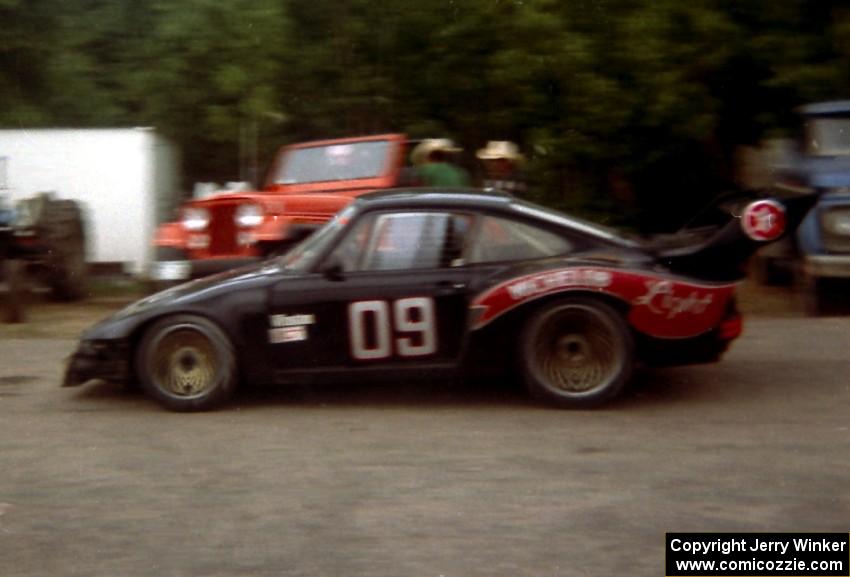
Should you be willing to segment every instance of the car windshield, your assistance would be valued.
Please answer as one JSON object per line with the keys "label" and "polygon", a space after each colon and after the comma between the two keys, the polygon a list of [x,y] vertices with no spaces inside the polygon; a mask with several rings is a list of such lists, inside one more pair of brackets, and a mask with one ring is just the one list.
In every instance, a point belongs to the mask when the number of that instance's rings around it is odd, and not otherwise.
{"label": "car windshield", "polygon": [[300,148],[295,148],[288,152],[282,165],[278,168],[274,178],[275,184],[301,184],[332,181],[361,179],[378,177],[384,172],[390,148],[390,142],[386,140],[379,140]]}
{"label": "car windshield", "polygon": [[318,256],[324,253],[326,248],[333,244],[356,212],[355,205],[349,205],[323,226],[281,257],[281,263],[284,269],[298,271],[306,271],[312,266]]}
{"label": "car windshield", "polygon": [[827,117],[810,119],[806,124],[806,140],[805,144],[807,152],[812,155],[850,155],[850,118]]}

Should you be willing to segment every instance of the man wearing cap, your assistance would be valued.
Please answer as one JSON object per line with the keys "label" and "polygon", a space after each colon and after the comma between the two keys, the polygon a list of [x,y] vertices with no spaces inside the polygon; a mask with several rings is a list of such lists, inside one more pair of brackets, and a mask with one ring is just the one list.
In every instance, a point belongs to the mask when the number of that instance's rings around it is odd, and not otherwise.
{"label": "man wearing cap", "polygon": [[450,139],[428,139],[417,145],[411,153],[411,160],[417,171],[417,176],[422,185],[438,187],[463,187],[471,185],[468,174],[461,168],[450,161],[450,155],[462,151]]}
{"label": "man wearing cap", "polygon": [[476,156],[482,161],[485,173],[483,183],[484,188],[491,188],[501,190],[521,197],[526,191],[526,185],[520,169],[525,160],[515,143],[508,141],[489,141],[485,147],[477,151]]}

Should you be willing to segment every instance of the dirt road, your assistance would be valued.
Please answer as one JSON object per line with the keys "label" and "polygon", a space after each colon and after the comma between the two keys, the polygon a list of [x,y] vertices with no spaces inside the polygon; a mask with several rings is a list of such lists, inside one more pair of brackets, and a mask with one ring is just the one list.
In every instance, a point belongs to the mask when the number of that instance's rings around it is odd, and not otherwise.
{"label": "dirt road", "polygon": [[[36,307],[27,326],[0,328],[0,572],[3,576],[322,576],[663,576],[665,531],[847,531],[850,514],[850,422],[846,416],[850,400],[850,318],[806,319],[792,313],[750,317],[744,336],[721,364],[641,373],[636,387],[625,399],[602,411],[568,412],[538,407],[508,383],[400,385],[392,389],[370,385],[248,392],[223,411],[191,415],[167,413],[141,396],[103,385],[61,390],[62,361],[73,348],[76,331],[118,304],[97,301],[84,307]],[[760,297],[751,306],[764,307]]]}

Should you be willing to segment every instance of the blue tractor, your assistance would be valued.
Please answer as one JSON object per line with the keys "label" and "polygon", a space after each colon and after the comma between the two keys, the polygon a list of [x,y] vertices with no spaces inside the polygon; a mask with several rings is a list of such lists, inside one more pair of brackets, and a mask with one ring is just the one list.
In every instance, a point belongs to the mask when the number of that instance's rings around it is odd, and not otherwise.
{"label": "blue tractor", "polygon": [[86,294],[87,268],[85,255],[86,245],[86,231],[82,208],[76,201],[59,199],[48,193],[43,193],[30,198],[19,200],[14,207],[0,195],[0,280],[5,286],[5,294],[0,295],[0,319],[9,322],[21,322],[24,317],[23,305],[26,288],[30,280],[37,281],[49,289],[49,294],[57,300],[68,301],[80,299]]}

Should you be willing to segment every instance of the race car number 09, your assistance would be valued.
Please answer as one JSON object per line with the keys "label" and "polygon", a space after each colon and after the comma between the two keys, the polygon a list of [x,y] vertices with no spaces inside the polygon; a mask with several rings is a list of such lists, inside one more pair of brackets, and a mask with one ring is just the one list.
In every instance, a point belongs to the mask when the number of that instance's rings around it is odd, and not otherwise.
{"label": "race car number 09", "polygon": [[422,356],[434,353],[437,348],[433,299],[425,297],[415,297],[397,300],[393,302],[391,323],[390,304],[386,301],[362,301],[351,303],[348,308],[351,353],[355,359],[370,360],[391,357],[393,349],[393,330],[397,334],[394,342],[397,355],[404,357]]}

